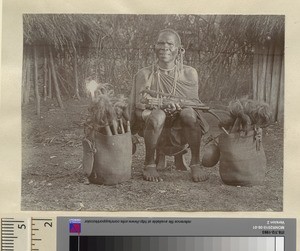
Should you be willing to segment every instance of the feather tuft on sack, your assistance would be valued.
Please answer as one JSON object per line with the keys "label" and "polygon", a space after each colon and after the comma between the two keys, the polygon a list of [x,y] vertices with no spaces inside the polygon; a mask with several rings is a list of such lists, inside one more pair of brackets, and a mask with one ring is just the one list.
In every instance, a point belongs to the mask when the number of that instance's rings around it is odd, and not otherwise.
{"label": "feather tuft on sack", "polygon": [[83,167],[91,183],[110,185],[117,184],[131,179],[132,145],[130,125],[127,109],[127,99],[122,95],[115,95],[111,85],[106,83],[100,84],[93,80],[86,83],[86,88],[92,99],[91,103],[88,109],[89,115],[85,124],[85,137],[83,141]]}
{"label": "feather tuft on sack", "polygon": [[266,169],[266,158],[262,143],[262,128],[269,126],[271,119],[271,112],[268,104],[250,99],[243,98],[235,100],[229,103],[228,109],[230,114],[229,118],[220,122],[219,126],[224,128],[230,133],[226,134],[224,133],[219,136],[220,160],[219,172],[222,180],[225,184],[237,186],[250,186],[259,185],[264,181]]}

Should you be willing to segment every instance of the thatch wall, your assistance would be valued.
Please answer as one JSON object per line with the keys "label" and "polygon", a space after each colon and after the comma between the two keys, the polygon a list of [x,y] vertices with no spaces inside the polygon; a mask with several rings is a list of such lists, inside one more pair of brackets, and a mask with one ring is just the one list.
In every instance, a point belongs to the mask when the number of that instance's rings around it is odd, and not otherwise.
{"label": "thatch wall", "polygon": [[[246,95],[252,98],[266,101],[271,104],[274,114],[274,120],[282,121],[283,115],[283,103],[284,55],[283,45],[284,37],[284,17],[280,16],[194,15],[75,15],[61,14],[59,15],[24,15],[24,40],[23,103],[27,104],[30,100],[35,100],[38,94],[45,99],[55,97],[59,99],[57,92],[64,98],[79,98],[85,95],[84,84],[86,79],[93,79],[99,82],[108,82],[114,86],[116,91],[128,94],[131,88],[134,74],[141,68],[153,63],[153,46],[156,40],[158,31],[164,28],[174,28],[181,37],[183,46],[186,50],[185,63],[194,67],[198,71],[199,79],[199,97],[204,101],[220,101],[225,102]],[[53,61],[49,60],[51,51]],[[32,56],[36,50],[36,58]]]}
{"label": "thatch wall", "polygon": [[277,121],[282,123],[284,118],[283,114],[284,108],[284,47],[282,43],[272,42],[264,46],[257,47],[256,51],[253,58],[253,98],[257,100],[263,101],[269,104],[271,108],[273,116],[273,121]]}

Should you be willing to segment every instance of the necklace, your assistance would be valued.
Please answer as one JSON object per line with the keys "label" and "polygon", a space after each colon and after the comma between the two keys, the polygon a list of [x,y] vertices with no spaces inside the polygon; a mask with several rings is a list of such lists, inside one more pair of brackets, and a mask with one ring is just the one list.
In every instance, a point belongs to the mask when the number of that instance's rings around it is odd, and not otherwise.
{"label": "necklace", "polygon": [[[169,93],[175,95],[176,93],[177,87],[178,73],[176,69],[176,64],[171,68],[170,69],[166,69],[161,67],[157,64],[159,71],[157,71],[157,91],[159,92],[163,92],[162,85],[161,87],[160,71],[165,71],[165,74],[169,75],[171,71],[173,71],[175,68],[174,77],[172,88]],[[157,97],[159,96],[158,94]]]}
{"label": "necklace", "polygon": [[169,69],[163,68],[158,65],[159,70],[168,72],[174,70],[176,66],[176,64],[171,68]]}

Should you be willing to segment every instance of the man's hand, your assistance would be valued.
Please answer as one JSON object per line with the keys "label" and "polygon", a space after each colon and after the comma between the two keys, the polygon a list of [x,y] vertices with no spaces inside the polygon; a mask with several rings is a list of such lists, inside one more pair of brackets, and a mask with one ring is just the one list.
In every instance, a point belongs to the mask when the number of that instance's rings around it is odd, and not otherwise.
{"label": "man's hand", "polygon": [[164,110],[167,115],[171,115],[178,111],[180,111],[182,109],[179,103],[176,103],[171,101],[169,102],[165,104],[164,104],[162,109]]}

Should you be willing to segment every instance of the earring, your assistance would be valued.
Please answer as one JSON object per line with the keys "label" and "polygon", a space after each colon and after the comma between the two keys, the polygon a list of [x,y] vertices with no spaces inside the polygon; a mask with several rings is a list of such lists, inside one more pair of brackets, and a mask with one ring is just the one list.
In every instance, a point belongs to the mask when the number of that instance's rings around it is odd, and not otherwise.
{"label": "earring", "polygon": [[179,70],[182,71],[183,69],[183,56],[184,58],[185,49],[181,46],[179,49],[178,57],[179,57],[178,59],[179,63],[178,61],[179,66]]}

